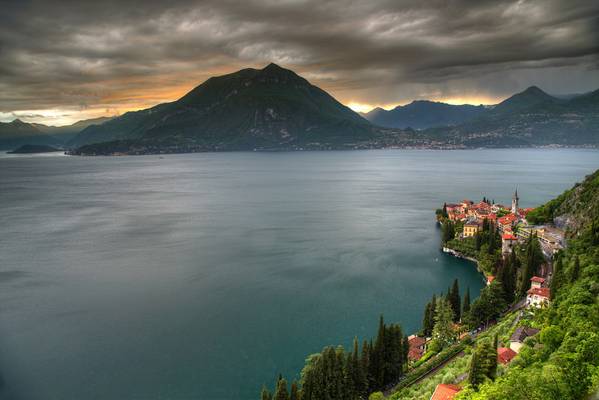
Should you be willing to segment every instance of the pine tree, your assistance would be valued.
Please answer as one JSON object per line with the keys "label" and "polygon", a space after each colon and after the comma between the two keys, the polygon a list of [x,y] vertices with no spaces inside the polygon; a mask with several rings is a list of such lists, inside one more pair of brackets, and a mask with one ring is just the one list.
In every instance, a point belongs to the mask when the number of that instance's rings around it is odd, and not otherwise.
{"label": "pine tree", "polygon": [[470,296],[469,287],[468,287],[465,294],[462,305],[462,317],[470,311]]}
{"label": "pine tree", "polygon": [[277,383],[277,385],[273,398],[273,400],[289,400],[289,395],[287,387],[287,383],[286,379],[282,378],[280,378]]}

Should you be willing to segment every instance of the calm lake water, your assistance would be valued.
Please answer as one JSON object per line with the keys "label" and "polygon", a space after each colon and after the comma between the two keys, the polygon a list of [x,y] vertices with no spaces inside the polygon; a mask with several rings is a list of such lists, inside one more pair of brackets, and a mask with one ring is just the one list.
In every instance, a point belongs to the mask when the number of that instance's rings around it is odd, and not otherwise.
{"label": "calm lake water", "polygon": [[455,277],[476,296],[483,283],[473,265],[439,253],[439,233],[434,221],[434,210],[445,201],[479,200],[483,195],[506,204],[517,185],[522,206],[534,206],[552,198],[599,167],[599,152],[591,150],[526,150],[301,152],[291,153],[235,153],[99,158],[24,156],[0,156],[0,372],[2,379],[0,398],[26,400],[81,399],[257,399],[263,382],[271,387],[278,372],[293,377],[302,367],[305,356],[331,344],[350,344],[354,336],[369,337],[375,333],[379,313],[411,332],[419,328],[424,305],[433,293],[443,292]]}

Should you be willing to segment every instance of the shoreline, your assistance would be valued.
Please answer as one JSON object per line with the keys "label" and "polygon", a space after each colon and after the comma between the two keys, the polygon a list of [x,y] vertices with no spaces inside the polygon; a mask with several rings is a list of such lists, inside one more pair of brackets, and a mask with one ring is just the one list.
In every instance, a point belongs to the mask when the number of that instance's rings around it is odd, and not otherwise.
{"label": "shoreline", "polygon": [[483,276],[485,284],[486,283],[488,282],[488,277],[482,269],[480,267],[479,262],[476,258],[466,256],[460,252],[451,248],[445,246],[441,246],[441,251],[446,254],[448,254],[456,258],[461,259],[475,263],[477,271]]}

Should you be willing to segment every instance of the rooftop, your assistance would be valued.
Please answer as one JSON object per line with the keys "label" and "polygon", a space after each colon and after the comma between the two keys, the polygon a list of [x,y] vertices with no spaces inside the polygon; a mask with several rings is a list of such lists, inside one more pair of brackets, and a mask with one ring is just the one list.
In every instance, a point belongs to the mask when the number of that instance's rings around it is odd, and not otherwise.
{"label": "rooftop", "polygon": [[549,299],[550,297],[550,289],[548,288],[530,288],[527,293],[530,295],[535,295]]}
{"label": "rooftop", "polygon": [[461,391],[461,387],[451,384],[438,384],[430,399],[431,400],[449,400],[453,399],[458,392]]}
{"label": "rooftop", "polygon": [[514,357],[516,357],[517,353],[511,349],[510,348],[500,347],[502,348],[498,348],[497,353],[498,362],[499,362],[505,365],[512,361]]}
{"label": "rooftop", "polygon": [[545,282],[545,279],[541,277],[535,276],[533,276],[530,280],[533,282],[541,283],[541,284]]}
{"label": "rooftop", "polygon": [[518,327],[514,332],[510,338],[510,341],[515,342],[522,342],[528,337],[529,337],[533,336],[539,332],[539,330],[534,328],[526,327]]}

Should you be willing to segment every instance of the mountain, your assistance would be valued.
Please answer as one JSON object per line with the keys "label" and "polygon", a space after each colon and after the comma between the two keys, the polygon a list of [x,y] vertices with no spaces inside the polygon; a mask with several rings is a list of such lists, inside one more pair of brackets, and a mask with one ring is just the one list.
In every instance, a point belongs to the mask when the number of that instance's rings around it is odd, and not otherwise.
{"label": "mountain", "polygon": [[556,98],[534,86],[505,100],[480,116],[457,126],[433,128],[426,131],[426,136],[465,147],[512,147],[550,145],[577,146],[584,145],[599,146],[599,90],[569,99]]}
{"label": "mountain", "polygon": [[60,140],[44,131],[37,126],[16,119],[9,123],[0,123],[0,150],[13,149],[26,144],[40,145],[59,146],[62,144]]}
{"label": "mountain", "polygon": [[176,101],[135,112],[129,112],[99,126],[88,127],[78,134],[68,145],[76,147],[105,142],[113,142],[82,148],[83,153],[108,153],[120,151],[137,153],[264,149],[339,148],[371,141],[382,132],[352,110],[340,103],[327,93],[291,71],[273,63],[262,69],[244,69],[227,75],[210,78]]}
{"label": "mountain", "polygon": [[97,118],[79,121],[73,124],[59,127],[35,123],[27,123],[20,120],[16,119],[9,123],[0,123],[0,150],[13,149],[25,145],[57,146],[62,147],[67,141],[72,139],[76,135],[83,129],[95,124],[100,124],[113,119],[110,117],[101,117]]}
{"label": "mountain", "polygon": [[400,106],[388,111],[377,107],[363,116],[375,125],[392,128],[405,128],[424,129],[437,126],[457,125],[479,116],[488,111],[484,106],[462,105],[453,105],[437,102],[419,100],[404,106]]}
{"label": "mountain", "polygon": [[32,154],[39,153],[58,152],[63,150],[61,150],[51,146],[43,145],[31,145],[27,144],[7,153],[12,154]]}

